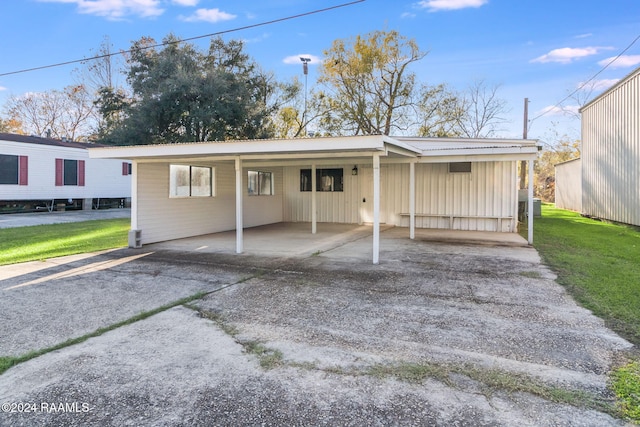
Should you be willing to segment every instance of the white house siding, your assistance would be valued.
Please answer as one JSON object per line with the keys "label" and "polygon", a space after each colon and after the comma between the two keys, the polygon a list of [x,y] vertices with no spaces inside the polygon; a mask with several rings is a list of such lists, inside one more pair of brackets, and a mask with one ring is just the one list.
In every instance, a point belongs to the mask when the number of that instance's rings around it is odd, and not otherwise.
{"label": "white house siding", "polygon": [[582,212],[582,188],[581,159],[575,159],[570,161],[559,164],[555,166],[555,203],[557,208],[572,210],[578,212]]}
{"label": "white house siding", "polygon": [[588,215],[629,224],[640,225],[640,175],[638,167],[640,163],[640,69],[638,69],[616,85],[582,109],[582,148],[581,152],[582,164],[582,211]]}
{"label": "white house siding", "polygon": [[[231,230],[235,230],[235,169],[233,163],[215,163],[197,162],[196,166],[209,166],[214,168],[215,197],[169,198],[169,163],[138,163],[138,181],[137,228],[141,230],[142,244],[157,242]],[[244,168],[243,177],[243,215],[244,228],[272,223],[282,222],[282,168],[260,168],[261,171],[272,171],[274,175],[274,196],[247,196],[247,173],[248,168]]]}
{"label": "white house siding", "polygon": [[[126,198],[131,196],[131,176],[122,174],[122,160],[102,159],[90,159],[86,149],[7,141],[0,141],[0,154],[27,156],[28,160],[28,185],[24,186],[16,185],[0,185],[0,200],[40,200],[63,199],[118,198]],[[85,186],[55,186],[55,162],[56,158],[72,160],[85,160]]]}
{"label": "white house siding", "polygon": [[[448,173],[448,163],[416,164],[416,228],[447,228],[451,227],[449,216],[454,216],[453,229],[466,230],[511,232],[516,230],[517,205],[516,200],[515,162],[484,162],[472,163],[472,173]],[[318,222],[356,223],[370,222],[370,202],[372,191],[372,165],[359,164],[357,177],[351,175],[352,165],[344,166],[344,191],[336,193],[317,192]],[[406,227],[410,226],[407,214],[409,210],[409,165],[405,163],[395,164],[382,164],[381,169],[381,222]],[[284,173],[285,186],[284,221],[311,222],[311,192],[300,192],[299,176],[301,167],[286,167]],[[504,217],[499,228],[497,219],[479,217]]]}

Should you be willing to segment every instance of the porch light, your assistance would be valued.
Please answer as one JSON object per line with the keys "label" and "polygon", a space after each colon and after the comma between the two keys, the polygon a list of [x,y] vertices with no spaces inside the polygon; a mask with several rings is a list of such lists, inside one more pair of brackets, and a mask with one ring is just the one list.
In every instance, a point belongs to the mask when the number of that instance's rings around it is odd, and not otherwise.
{"label": "porch light", "polygon": [[351,173],[353,176],[357,176],[358,174],[358,170],[357,165],[354,165],[353,170],[352,168]]}

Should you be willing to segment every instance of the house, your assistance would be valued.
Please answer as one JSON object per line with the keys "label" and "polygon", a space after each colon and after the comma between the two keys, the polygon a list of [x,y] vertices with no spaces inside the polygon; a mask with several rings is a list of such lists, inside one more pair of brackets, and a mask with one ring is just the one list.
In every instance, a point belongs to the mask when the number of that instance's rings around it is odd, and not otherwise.
{"label": "house", "polygon": [[[518,195],[517,161],[527,160],[532,164],[538,150],[535,140],[412,138],[374,135],[366,136],[195,143],[99,148],[89,149],[90,157],[97,159],[130,159],[133,165],[132,186],[132,217],[131,246],[232,230],[236,230],[236,252],[243,252],[242,228],[282,222],[309,222],[313,234],[319,222],[358,224],[373,223],[373,263],[378,263],[380,223],[408,227],[410,239],[414,237],[416,227],[517,233]],[[530,221],[529,228],[531,242],[533,226]],[[533,194],[531,185],[528,193],[531,201]]]}
{"label": "house", "polygon": [[[579,178],[581,186],[572,185],[573,180],[557,183],[556,188],[564,197],[579,198],[581,202],[578,210],[585,215],[633,225],[640,225],[640,133],[640,67],[581,108],[582,126],[582,140]],[[571,164],[560,165],[556,170],[562,174],[566,168],[576,168]]]}
{"label": "house", "polygon": [[89,159],[88,149],[93,144],[14,134],[0,133],[0,213],[61,209],[87,209],[122,205],[130,203],[131,187],[131,162],[124,160],[100,159]]}

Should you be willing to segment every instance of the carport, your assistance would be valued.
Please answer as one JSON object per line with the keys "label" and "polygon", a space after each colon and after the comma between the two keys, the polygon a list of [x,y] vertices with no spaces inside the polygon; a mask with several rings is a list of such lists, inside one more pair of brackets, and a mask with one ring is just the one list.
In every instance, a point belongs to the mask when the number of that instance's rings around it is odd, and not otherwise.
{"label": "carport", "polygon": [[[492,230],[516,232],[517,200],[517,176],[515,165],[517,161],[528,160],[530,172],[537,152],[536,140],[466,140],[414,138],[393,138],[384,135],[277,140],[189,143],[90,149],[91,158],[114,158],[132,160],[132,199],[130,247],[138,247],[145,244],[235,230],[235,253],[244,253],[244,228],[284,222],[308,222],[311,234],[316,234],[319,222],[358,224],[370,223],[372,227],[372,263],[379,264],[381,224],[407,226],[410,239],[415,239],[417,218],[427,229],[432,223],[438,227],[442,218],[448,218],[449,227],[478,231]],[[446,193],[428,207],[416,185],[417,167],[426,168],[436,165],[449,165],[453,162],[469,163],[468,177],[448,177],[446,183],[454,193],[457,183],[470,188],[468,182],[475,179],[474,186],[483,185],[482,194],[491,194],[492,200],[469,207],[446,201]],[[175,164],[188,169],[189,179],[193,179],[193,168],[209,170],[209,193],[171,196],[172,169]],[[268,173],[271,192],[265,197],[255,197],[247,192],[248,180],[246,173]],[[319,170],[340,170],[340,194],[319,191],[318,178]],[[305,170],[312,182],[304,190],[299,179]],[[418,210],[416,204],[418,196],[428,209]],[[531,213],[529,219],[529,240],[531,244],[533,226]],[[472,173],[471,163],[475,161],[482,172]],[[429,180],[428,172],[422,172],[421,184]],[[529,198],[531,202],[533,189],[529,178]],[[382,210],[383,188],[387,203]],[[385,166],[387,170],[383,177],[380,170]]]}

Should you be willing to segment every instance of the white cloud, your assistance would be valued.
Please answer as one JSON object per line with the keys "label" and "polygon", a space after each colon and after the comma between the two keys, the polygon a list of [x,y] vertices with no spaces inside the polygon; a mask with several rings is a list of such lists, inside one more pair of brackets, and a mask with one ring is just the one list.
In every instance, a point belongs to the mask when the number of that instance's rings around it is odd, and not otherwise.
{"label": "white cloud", "polygon": [[591,36],[594,34],[590,33],[584,33],[586,34],[582,34],[575,36],[576,39],[580,39],[592,37]]}
{"label": "white cloud", "polygon": [[191,7],[196,6],[199,2],[199,0],[172,0],[172,3],[180,6],[184,6]]}
{"label": "white cloud", "polygon": [[597,54],[601,51],[606,49],[610,49],[612,48],[596,47],[572,48],[562,48],[551,50],[550,52],[532,60],[529,62],[538,62],[542,63],[555,62],[566,64],[578,59]]}
{"label": "white cloud", "polygon": [[416,14],[407,12],[403,12],[400,17],[403,19],[408,18],[415,18],[416,16]]}
{"label": "white cloud", "polygon": [[101,16],[115,20],[122,19],[126,16],[131,15],[135,15],[146,18],[156,17],[165,12],[160,6],[160,0],[37,0],[43,2],[76,4],[79,13]]}
{"label": "white cloud", "polygon": [[199,9],[193,14],[189,16],[182,16],[178,17],[183,21],[188,22],[206,22],[215,23],[234,19],[238,16],[231,14],[227,13],[219,10],[217,7],[213,9]]}
{"label": "white cloud", "polygon": [[[614,61],[616,62],[611,63],[610,68],[626,68],[633,67],[640,64],[640,55],[622,55]],[[608,65],[612,61],[616,58],[615,57],[611,57],[605,59],[598,62],[599,65],[604,66]]]}
{"label": "white cloud", "polygon": [[243,42],[247,44],[254,43],[258,43],[262,42],[272,36],[271,35],[270,33],[264,33],[254,38],[246,39],[246,38],[242,40]]}
{"label": "white cloud", "polygon": [[321,62],[321,58],[317,56],[309,54],[297,54],[299,55],[295,55],[289,56],[283,59],[283,63],[288,64],[298,64],[298,65],[302,64],[302,62],[300,58],[309,58],[311,59],[310,64],[316,64]]}
{"label": "white cloud", "polygon": [[431,12],[435,12],[443,10],[455,10],[467,8],[476,8],[480,7],[488,2],[490,0],[423,0],[418,3],[419,7],[428,9]]}
{"label": "white cloud", "polygon": [[[585,86],[595,91],[603,91],[608,89],[617,83],[620,79],[602,79],[600,80],[596,80],[592,81]],[[583,86],[585,82],[581,82],[578,86],[579,87]]]}
{"label": "white cloud", "polygon": [[0,86],[0,91],[8,90],[6,89],[8,88],[1,86]]}

